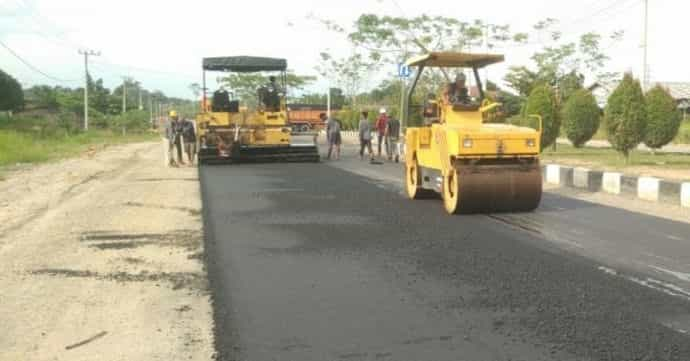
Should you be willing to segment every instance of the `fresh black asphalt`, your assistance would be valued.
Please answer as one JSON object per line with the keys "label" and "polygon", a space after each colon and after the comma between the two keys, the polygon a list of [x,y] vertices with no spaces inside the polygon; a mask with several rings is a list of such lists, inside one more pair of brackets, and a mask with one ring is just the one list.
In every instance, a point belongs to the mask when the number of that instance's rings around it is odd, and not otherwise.
{"label": "fresh black asphalt", "polygon": [[[203,166],[200,170],[204,212],[206,262],[213,300],[217,356],[219,360],[601,360],[690,361],[690,337],[672,325],[690,318],[690,303],[686,298],[673,296],[602,271],[600,262],[563,247],[554,247],[549,233],[519,215],[497,215],[447,216],[438,200],[409,201],[394,187],[323,163],[319,164],[260,164],[229,166]],[[612,236],[621,232],[635,238],[633,226],[650,229],[639,222],[663,222],[675,232],[690,233],[687,225],[610,209],[606,211],[582,201],[546,196],[543,207],[571,211],[571,228],[587,228],[587,222],[604,221]]]}

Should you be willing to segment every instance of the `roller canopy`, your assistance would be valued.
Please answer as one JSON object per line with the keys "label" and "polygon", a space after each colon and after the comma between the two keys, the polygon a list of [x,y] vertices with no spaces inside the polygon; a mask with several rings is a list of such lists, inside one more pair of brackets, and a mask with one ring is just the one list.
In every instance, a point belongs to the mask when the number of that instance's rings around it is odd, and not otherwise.
{"label": "roller canopy", "polygon": [[203,58],[203,69],[213,71],[244,72],[279,71],[284,71],[288,68],[286,59],[248,56],[234,56],[232,57],[219,57]]}
{"label": "roller canopy", "polygon": [[415,57],[407,61],[407,66],[420,66],[422,65],[430,67],[454,67],[477,68],[482,68],[489,65],[502,62],[504,61],[504,56],[496,54],[475,54],[456,52],[433,52]]}

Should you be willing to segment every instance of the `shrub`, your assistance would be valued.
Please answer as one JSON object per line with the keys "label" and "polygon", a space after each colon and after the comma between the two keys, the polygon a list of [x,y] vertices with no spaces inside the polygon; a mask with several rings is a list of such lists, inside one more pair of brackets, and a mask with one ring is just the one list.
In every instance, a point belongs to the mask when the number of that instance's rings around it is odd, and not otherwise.
{"label": "shrub", "polygon": [[560,121],[557,109],[557,103],[552,89],[547,85],[542,85],[534,88],[528,98],[524,109],[525,121],[529,115],[536,114],[542,116],[542,122],[543,130],[541,138],[541,150],[553,144],[556,140],[559,134],[560,126]]}
{"label": "shrub", "polygon": [[563,129],[567,137],[575,147],[580,147],[590,140],[597,131],[600,124],[600,110],[593,95],[587,89],[581,89],[574,92],[568,99],[564,105],[562,111]]}
{"label": "shrub", "polygon": [[645,145],[651,148],[656,149],[660,148],[672,141],[678,133],[682,118],[681,112],[677,109],[676,102],[666,89],[657,85],[645,95],[647,122],[644,140]]}
{"label": "shrub", "polygon": [[17,80],[10,75],[1,70],[0,71],[0,111],[16,111],[22,109],[24,102],[24,95],[21,86]]}
{"label": "shrub", "polygon": [[643,139],[645,133],[646,121],[646,117],[645,100],[639,82],[633,78],[631,74],[625,74],[624,78],[608,99],[604,117],[606,127],[607,137],[613,148],[624,155],[627,161],[629,157],[630,150],[634,149]]}
{"label": "shrub", "polygon": [[130,110],[113,118],[113,126],[119,128],[124,128],[128,131],[133,130],[139,130],[146,129],[150,127],[150,116],[149,112],[141,110]]}

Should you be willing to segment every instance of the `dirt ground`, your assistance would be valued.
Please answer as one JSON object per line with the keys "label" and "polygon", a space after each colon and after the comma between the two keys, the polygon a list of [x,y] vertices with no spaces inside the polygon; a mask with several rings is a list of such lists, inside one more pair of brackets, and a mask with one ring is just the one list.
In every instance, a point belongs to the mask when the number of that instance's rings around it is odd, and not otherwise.
{"label": "dirt ground", "polygon": [[113,147],[97,153],[55,163],[11,171],[0,182],[0,326],[0,360],[210,360],[213,354],[212,315],[206,273],[201,261],[203,252],[201,208],[197,168],[164,168],[161,143],[144,143]]}

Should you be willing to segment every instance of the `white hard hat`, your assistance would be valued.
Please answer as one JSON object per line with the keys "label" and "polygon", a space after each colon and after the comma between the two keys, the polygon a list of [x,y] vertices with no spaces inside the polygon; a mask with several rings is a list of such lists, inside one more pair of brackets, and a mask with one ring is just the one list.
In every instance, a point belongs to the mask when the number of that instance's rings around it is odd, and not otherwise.
{"label": "white hard hat", "polygon": [[380,108],[380,114],[382,114],[386,113],[386,109],[384,108]]}

